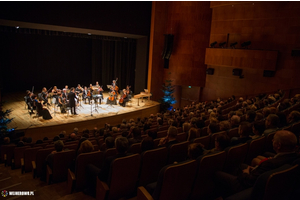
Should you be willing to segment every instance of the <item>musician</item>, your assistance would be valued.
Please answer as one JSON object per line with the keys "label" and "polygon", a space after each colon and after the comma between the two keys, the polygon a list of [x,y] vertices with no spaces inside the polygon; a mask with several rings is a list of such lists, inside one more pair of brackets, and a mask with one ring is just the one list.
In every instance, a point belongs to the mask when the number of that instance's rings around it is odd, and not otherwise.
{"label": "musician", "polygon": [[98,88],[101,86],[99,84],[97,80],[95,87]]}
{"label": "musician", "polygon": [[68,85],[67,86],[66,84],[64,89],[66,89],[66,92],[69,93],[70,92],[70,88],[69,90]]}
{"label": "musician", "polygon": [[36,107],[37,113],[40,115],[38,116],[43,116],[43,119],[48,120],[48,119],[52,119],[52,117],[48,109],[44,108],[43,107],[41,103],[42,102],[38,100],[37,97],[38,96],[33,96],[34,100],[33,101]]}
{"label": "musician", "polygon": [[82,93],[83,89],[79,83],[75,90],[77,94],[78,94]]}
{"label": "musician", "polygon": [[75,115],[77,115],[75,105],[75,99],[77,98],[75,94],[75,89],[72,87],[69,94],[68,93],[68,98],[71,109],[71,113]]}
{"label": "musician", "polygon": [[66,98],[63,98],[63,94],[60,94],[58,98],[58,106],[60,107],[61,113],[66,113],[65,107],[66,109],[67,106],[67,102]]}
{"label": "musician", "polygon": [[57,96],[58,94],[57,95],[58,91],[57,86],[54,86],[52,90],[53,96]]}
{"label": "musician", "polygon": [[90,96],[87,95],[90,94],[90,95],[92,94],[88,92],[90,91],[88,90],[86,86],[85,85],[83,92],[83,96],[82,96],[86,104],[86,99],[88,99],[90,105],[90,100],[91,100]]}
{"label": "musician", "polygon": [[67,89],[64,88],[62,93],[62,97],[66,99],[68,98],[68,96]]}
{"label": "musician", "polygon": [[45,86],[42,90],[42,91],[41,95],[42,93],[41,97],[43,101],[43,105],[46,105],[44,104],[50,105],[48,101],[48,92]]}
{"label": "musician", "polygon": [[120,99],[119,102],[120,105],[124,107],[126,106],[126,102],[130,101],[129,100],[127,93],[127,90],[125,89],[123,89],[123,94]]}
{"label": "musician", "polygon": [[33,109],[35,109],[35,108],[32,97],[33,96],[33,92],[32,94],[28,89],[26,92],[27,93],[25,97],[25,101],[28,106],[28,109],[31,110],[30,115],[33,114],[34,114]]}
{"label": "musician", "polygon": [[131,99],[132,95],[132,91],[129,89],[132,87],[127,85],[126,88],[126,92],[128,96],[129,99]]}

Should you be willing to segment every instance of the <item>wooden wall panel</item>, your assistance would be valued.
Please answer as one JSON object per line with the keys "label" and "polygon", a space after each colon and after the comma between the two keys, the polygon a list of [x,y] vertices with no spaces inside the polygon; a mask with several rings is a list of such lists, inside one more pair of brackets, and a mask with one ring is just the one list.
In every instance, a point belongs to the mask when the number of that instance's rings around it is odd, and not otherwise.
{"label": "wooden wall panel", "polygon": [[[148,74],[148,88],[151,87],[151,91],[153,94],[153,99],[155,100],[160,98],[162,94],[160,91],[162,82],[168,78],[174,80],[173,84],[179,87],[183,85],[188,85],[202,87],[205,85],[206,69],[206,65],[204,64],[205,50],[209,44],[211,18],[212,12],[211,14],[210,2],[194,2],[183,1],[179,2],[153,2],[152,10],[154,8],[152,15],[154,24],[151,30],[153,34],[150,38],[149,69],[151,69]],[[163,34],[174,34],[174,41],[172,54],[169,61],[169,69],[163,69],[163,61],[161,57],[164,41],[160,38],[164,38]],[[180,98],[181,93],[174,95],[178,98]],[[197,90],[197,95],[199,99],[200,90]],[[151,49],[151,44],[154,47]]]}
{"label": "wooden wall panel", "polygon": [[[229,33],[229,43],[236,41],[239,43],[235,48],[240,48],[241,43],[247,41],[251,41],[250,49],[255,50],[259,50],[278,51],[276,67],[276,72],[274,77],[263,77],[263,72],[260,68],[264,66],[272,65],[269,61],[269,59],[273,60],[274,55],[268,54],[264,55],[260,54],[255,54],[253,60],[249,57],[243,57],[237,58],[232,61],[234,66],[241,66],[246,65],[253,67],[243,69],[244,80],[232,75],[232,67],[225,68],[218,66],[206,66],[215,68],[215,74],[207,76],[202,99],[213,99],[224,96],[253,94],[263,92],[273,91],[280,88],[284,89],[300,87],[299,77],[300,71],[300,57],[291,57],[291,51],[300,47],[300,2],[273,2],[211,2],[212,15],[210,39],[210,43],[216,41],[219,43],[224,41]],[[217,58],[215,62],[230,62],[230,60],[226,59]]]}

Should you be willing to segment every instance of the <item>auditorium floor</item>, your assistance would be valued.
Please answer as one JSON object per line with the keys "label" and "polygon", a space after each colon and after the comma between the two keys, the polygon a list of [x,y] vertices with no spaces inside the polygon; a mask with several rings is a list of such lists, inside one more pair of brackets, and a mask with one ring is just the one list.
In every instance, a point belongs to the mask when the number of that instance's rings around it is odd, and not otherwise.
{"label": "auditorium floor", "polygon": [[34,191],[34,196],[9,196],[4,199],[10,200],[14,199],[37,200],[49,200],[58,199],[79,200],[84,199],[89,200],[94,198],[86,195],[82,192],[78,192],[70,194],[67,193],[67,183],[65,182],[53,184],[49,185],[43,182],[38,179],[33,179],[32,172],[22,174],[20,169],[11,170],[11,167],[5,167],[4,164],[0,164],[0,191],[6,190],[9,192],[19,191],[28,192]]}

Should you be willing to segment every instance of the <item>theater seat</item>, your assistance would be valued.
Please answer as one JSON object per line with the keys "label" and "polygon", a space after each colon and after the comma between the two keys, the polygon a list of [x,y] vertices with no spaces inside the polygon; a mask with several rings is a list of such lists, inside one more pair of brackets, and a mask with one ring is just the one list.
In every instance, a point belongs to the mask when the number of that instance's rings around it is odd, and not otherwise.
{"label": "theater seat", "polygon": [[42,149],[42,147],[36,147],[32,148],[27,148],[24,152],[24,162],[21,163],[25,165],[22,165],[22,173],[27,172],[33,171],[32,170],[32,160],[33,162],[36,158],[36,154],[38,150]]}
{"label": "theater seat", "polygon": [[213,193],[215,185],[213,179],[215,172],[218,171],[222,170],[225,162],[226,156],[226,151],[216,153],[207,155],[197,158],[198,167],[197,170],[197,174],[193,186],[190,200],[206,199],[207,197]]}
{"label": "theater seat", "polygon": [[183,142],[171,145],[169,148],[168,161],[168,162],[166,163],[171,164],[175,162],[181,162],[185,160],[186,160],[188,151],[188,147],[189,143],[190,142],[187,141]]}
{"label": "theater seat", "polygon": [[148,200],[152,199],[157,200],[184,200],[188,199],[192,186],[194,179],[196,175],[197,163],[194,159],[190,161],[186,161],[176,164],[167,165],[160,171],[158,179],[157,184],[150,184],[156,186],[152,194],[148,191],[142,186],[138,187],[137,196],[137,200]]}
{"label": "theater seat", "polygon": [[249,147],[247,155],[245,161],[246,164],[251,165],[251,163],[252,159],[259,155],[262,155],[264,151],[264,147],[265,141],[266,140],[264,136],[261,137],[253,140],[248,141]]}
{"label": "theater seat", "polygon": [[141,143],[135,143],[133,144],[129,147],[128,152],[131,153],[136,154],[136,153],[140,154],[141,152]]}
{"label": "theater seat", "polygon": [[76,153],[75,150],[70,150],[68,151],[64,151],[53,154],[53,169],[51,169],[47,164],[47,183],[49,184],[52,182],[59,182],[66,181],[67,179],[68,172],[68,168],[70,168],[72,162],[75,157]]}
{"label": "theater seat", "polygon": [[199,138],[195,138],[193,141],[193,143],[200,143],[205,146],[203,147],[206,149],[207,149],[209,148],[211,137],[210,135],[206,135],[208,136],[203,136]]}
{"label": "theater seat", "polygon": [[43,149],[39,149],[36,154],[36,157],[34,161],[32,161],[33,177],[33,178],[40,177],[42,174],[42,167],[45,161],[47,156],[53,151],[54,151],[54,146],[53,148]]}
{"label": "theater seat", "polygon": [[248,144],[246,143],[235,146],[226,148],[225,150],[227,153],[226,160],[224,166],[223,171],[230,174],[234,174],[235,170],[239,167],[239,165],[243,163],[246,157],[248,149]]}
{"label": "theater seat", "polygon": [[99,168],[101,168],[103,163],[104,153],[105,152],[99,151],[93,151],[95,152],[83,153],[77,156],[75,163],[75,170],[74,174],[69,168],[68,171],[68,183],[67,181],[68,187],[68,192],[71,194],[74,188],[77,191],[82,190],[86,183],[85,172],[86,167],[88,164],[92,164]]}
{"label": "theater seat", "polygon": [[168,150],[165,146],[160,148],[146,151],[142,154],[141,165],[140,173],[139,178],[139,185],[141,186],[145,186],[150,183],[155,182],[157,181],[158,175],[161,169],[166,165],[167,161]]}
{"label": "theater seat", "polygon": [[137,154],[132,155],[116,159],[112,162],[110,170],[110,175],[109,179],[107,183],[100,181],[97,177],[96,198],[98,200],[112,200],[119,199],[124,197],[128,198],[135,194],[137,184],[140,165],[140,156],[141,155]]}

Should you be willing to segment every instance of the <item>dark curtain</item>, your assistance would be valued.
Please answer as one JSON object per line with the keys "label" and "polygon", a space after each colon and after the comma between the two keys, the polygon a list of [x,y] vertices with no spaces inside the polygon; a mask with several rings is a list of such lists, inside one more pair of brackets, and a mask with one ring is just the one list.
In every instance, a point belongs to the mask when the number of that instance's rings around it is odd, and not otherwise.
{"label": "dark curtain", "polygon": [[103,90],[108,90],[106,86],[111,84],[112,80],[116,80],[118,77],[117,84],[120,90],[126,88],[127,85],[131,86],[131,90],[134,90],[135,67],[136,49],[136,40],[129,39],[125,39],[107,40],[93,40],[93,77],[94,81],[98,81],[100,85],[104,85]]}
{"label": "dark curtain", "polygon": [[35,30],[34,32],[25,31],[19,33],[9,32],[0,32],[0,50],[1,56],[0,61],[1,74],[0,87],[2,87],[4,92],[10,92],[30,90],[34,85],[36,93],[40,92],[43,86],[49,88],[55,85],[59,88],[63,88],[66,84],[70,87],[76,87],[78,83],[83,86],[87,86],[91,83],[95,86],[95,81],[99,81],[99,85],[104,85],[103,89],[107,91],[106,85],[111,84],[113,79],[118,78],[118,85],[121,90],[130,84],[133,88],[135,73],[136,45],[136,40],[132,39],[98,36],[84,36],[77,34],[66,33],[62,35],[58,33]]}

